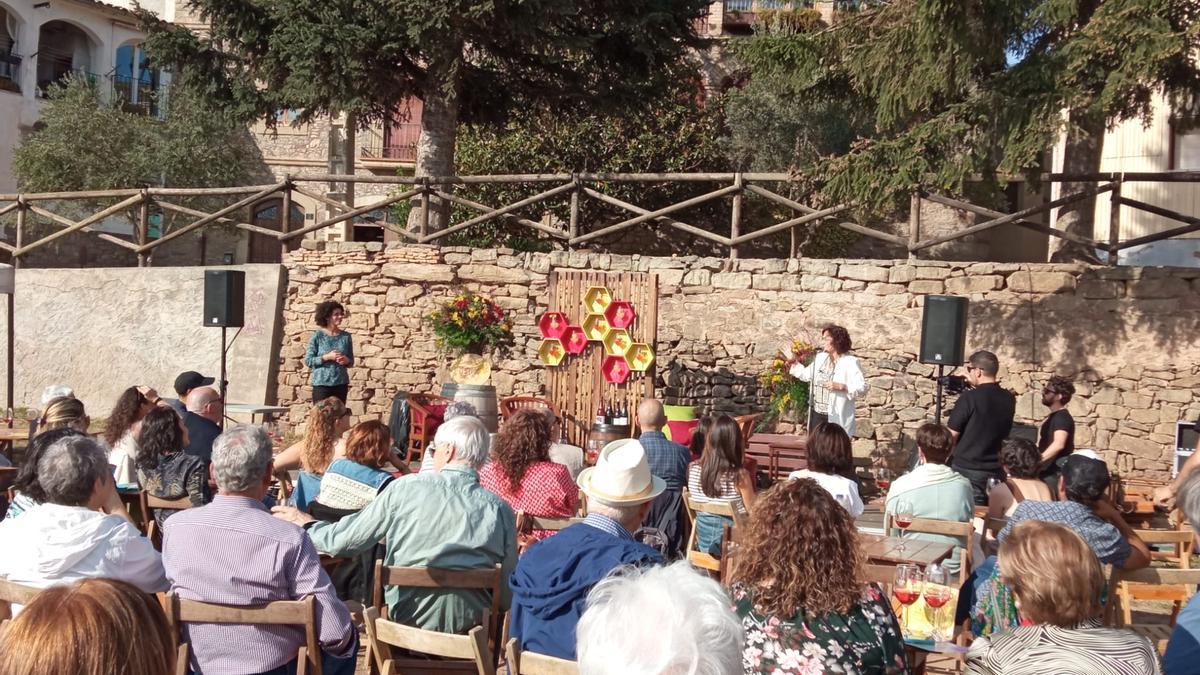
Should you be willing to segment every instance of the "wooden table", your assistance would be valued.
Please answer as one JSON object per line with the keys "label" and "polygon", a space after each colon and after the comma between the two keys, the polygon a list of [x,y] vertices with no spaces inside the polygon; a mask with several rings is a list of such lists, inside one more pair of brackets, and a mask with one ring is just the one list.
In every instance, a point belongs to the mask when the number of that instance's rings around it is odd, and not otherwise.
{"label": "wooden table", "polygon": [[750,436],[745,452],[747,456],[753,457],[757,460],[759,470],[766,472],[773,482],[784,478],[792,471],[807,468],[807,455],[805,438],[798,435],[756,433]]}
{"label": "wooden table", "polygon": [[925,566],[943,561],[953,553],[954,545],[949,543],[860,533],[860,544],[867,560],[877,562],[892,564],[915,564]]}
{"label": "wooden table", "polygon": [[0,427],[0,451],[11,460],[13,459],[12,448],[14,441],[29,441],[29,433],[28,429],[24,429],[4,428]]}

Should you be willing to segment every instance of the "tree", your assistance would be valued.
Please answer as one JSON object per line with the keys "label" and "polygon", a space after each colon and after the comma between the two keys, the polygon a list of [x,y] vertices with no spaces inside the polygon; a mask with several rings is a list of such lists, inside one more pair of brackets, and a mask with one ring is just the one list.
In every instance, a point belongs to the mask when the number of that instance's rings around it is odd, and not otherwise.
{"label": "tree", "polygon": [[[1199,8],[1190,0],[870,0],[842,13],[832,27],[794,34],[784,49],[743,52],[755,74],[764,71],[793,83],[795,96],[840,101],[868,114],[874,125],[870,134],[858,137],[847,153],[823,157],[796,167],[819,184],[827,201],[851,203],[866,210],[898,209],[911,189],[924,186],[961,194],[968,179],[981,175],[994,186],[998,175],[1038,172],[1045,152],[1064,136],[1066,172],[1098,172],[1104,129],[1127,119],[1148,119],[1156,95],[1163,95],[1180,121],[1192,118],[1200,101],[1200,76],[1194,56],[1200,52]],[[1094,199],[1062,210],[1059,221],[1068,232],[1091,236]],[[1073,245],[1059,249],[1058,259],[1090,257],[1091,253]],[[1066,183],[1064,196],[1088,189],[1086,183]]]}
{"label": "tree", "polygon": [[417,146],[416,175],[452,175],[458,122],[503,118],[509,111],[540,103],[562,110],[625,105],[676,76],[689,47],[698,42],[691,24],[709,2],[705,0],[448,0],[394,0],[384,3],[362,0],[193,0],[191,4],[211,27],[205,37],[142,14],[149,28],[148,52],[161,63],[177,64],[203,80],[206,94],[227,108],[247,116],[268,116],[282,108],[301,108],[300,123],[321,115],[346,113],[359,124],[386,118],[403,98],[416,97],[423,101],[422,132]]}

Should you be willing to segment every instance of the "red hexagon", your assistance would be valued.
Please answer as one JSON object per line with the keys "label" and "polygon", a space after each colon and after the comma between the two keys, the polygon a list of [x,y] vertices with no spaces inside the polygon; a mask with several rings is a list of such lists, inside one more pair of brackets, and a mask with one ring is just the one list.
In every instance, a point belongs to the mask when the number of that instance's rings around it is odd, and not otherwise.
{"label": "red hexagon", "polygon": [[601,370],[605,378],[609,383],[618,384],[624,383],[629,377],[631,372],[627,362],[623,356],[606,356],[602,363]]}
{"label": "red hexagon", "polygon": [[560,338],[569,326],[569,322],[566,316],[561,312],[548,311],[543,314],[539,321],[539,329],[543,338]]}
{"label": "red hexagon", "polygon": [[580,326],[568,326],[559,339],[563,344],[569,354],[576,355],[581,354],[586,348],[588,344],[588,338]]}
{"label": "red hexagon", "polygon": [[636,317],[636,313],[631,303],[621,300],[615,300],[609,304],[604,313],[609,323],[612,328],[627,328],[632,324]]}

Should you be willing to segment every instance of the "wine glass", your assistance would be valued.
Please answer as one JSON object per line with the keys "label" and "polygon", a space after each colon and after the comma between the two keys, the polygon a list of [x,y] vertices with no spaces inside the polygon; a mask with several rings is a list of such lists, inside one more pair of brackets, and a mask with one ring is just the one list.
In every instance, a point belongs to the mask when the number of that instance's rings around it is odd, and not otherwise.
{"label": "wine glass", "polygon": [[5,409],[5,422],[8,428],[12,429],[14,420],[14,413],[13,408],[9,407]]}
{"label": "wine glass", "polygon": [[933,628],[932,638],[936,641],[948,639],[947,635],[942,632],[942,626],[939,618],[941,614],[941,608],[949,602],[952,596],[952,592],[949,583],[950,576],[945,569],[936,564],[932,564],[926,570],[923,596],[926,605],[933,610],[933,617],[930,623]]}
{"label": "wine glass", "polygon": [[906,625],[907,608],[921,596],[923,576],[918,566],[909,564],[897,565],[895,570],[892,590],[893,594],[902,604],[901,623],[902,633]]}
{"label": "wine glass", "polygon": [[891,481],[894,477],[894,472],[885,466],[877,465],[872,472],[876,484],[881,490],[885,492],[889,489]]}
{"label": "wine glass", "polygon": [[[913,504],[908,500],[902,499],[897,502],[893,518],[893,522],[896,527],[901,530],[901,537],[903,538],[905,532],[912,523],[914,518],[913,513]],[[905,546],[902,540],[897,548],[898,552],[905,550]]]}

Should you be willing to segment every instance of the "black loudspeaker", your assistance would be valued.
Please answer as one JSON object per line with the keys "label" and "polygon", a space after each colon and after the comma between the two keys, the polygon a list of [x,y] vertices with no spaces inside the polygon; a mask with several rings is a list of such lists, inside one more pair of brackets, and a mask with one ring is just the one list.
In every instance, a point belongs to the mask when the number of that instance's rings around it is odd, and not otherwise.
{"label": "black loudspeaker", "polygon": [[244,325],[244,303],[245,275],[244,271],[222,270],[209,270],[205,272],[204,297],[204,310],[203,325],[211,327],[240,327]]}
{"label": "black loudspeaker", "polygon": [[924,310],[920,343],[919,362],[929,364],[939,364],[956,366],[964,363],[964,353],[967,319],[968,300],[964,297],[955,296],[927,295],[924,300]]}

